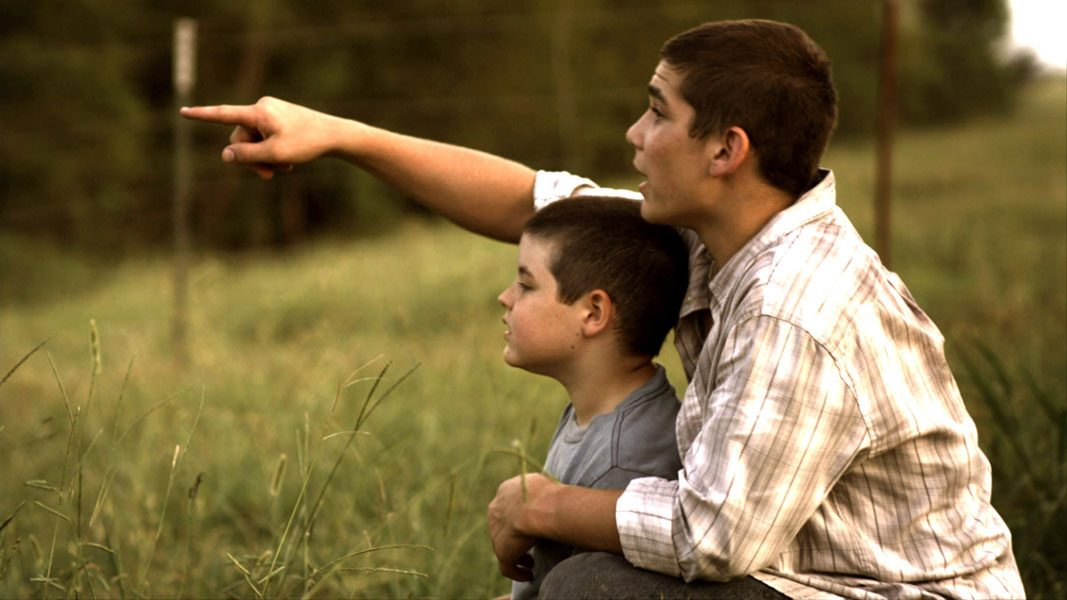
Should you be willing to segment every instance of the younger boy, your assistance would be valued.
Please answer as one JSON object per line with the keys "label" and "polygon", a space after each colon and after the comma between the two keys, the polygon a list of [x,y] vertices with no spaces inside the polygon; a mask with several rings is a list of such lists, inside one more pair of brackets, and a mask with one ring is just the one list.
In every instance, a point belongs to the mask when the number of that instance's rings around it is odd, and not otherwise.
{"label": "younger boy", "polygon": [[[680,405],[662,367],[652,362],[677,318],[687,284],[687,254],[679,234],[672,228],[650,224],[641,219],[639,203],[619,198],[575,197],[547,205],[526,223],[519,243],[517,279],[498,298],[506,309],[505,360],[509,365],[554,378],[566,388],[571,403],[565,408],[548,453],[544,469],[564,484],[605,489],[624,489],[631,479],[653,476],[675,480],[681,465],[675,437],[675,420]],[[554,565],[575,553],[572,547],[543,539],[532,550],[534,580],[513,584],[512,599],[536,598],[542,578]]]}

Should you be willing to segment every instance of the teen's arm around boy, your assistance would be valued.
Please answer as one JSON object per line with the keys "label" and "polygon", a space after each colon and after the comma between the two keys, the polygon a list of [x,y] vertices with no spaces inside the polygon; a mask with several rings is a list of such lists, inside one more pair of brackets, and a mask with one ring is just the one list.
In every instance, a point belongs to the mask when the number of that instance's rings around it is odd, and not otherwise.
{"label": "teen's arm around boy", "polygon": [[511,579],[526,581],[532,577],[526,558],[527,552],[538,538],[551,539],[587,550],[599,550],[619,554],[623,553],[615,518],[616,504],[623,490],[602,490],[558,484],[539,474],[526,474],[525,479],[525,491],[521,475],[502,482],[488,510],[489,530],[501,572]]}

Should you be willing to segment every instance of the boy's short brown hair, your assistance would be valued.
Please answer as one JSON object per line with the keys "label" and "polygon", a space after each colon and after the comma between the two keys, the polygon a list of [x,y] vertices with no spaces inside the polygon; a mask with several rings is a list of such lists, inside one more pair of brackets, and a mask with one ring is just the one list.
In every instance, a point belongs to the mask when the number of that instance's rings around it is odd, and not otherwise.
{"label": "boy's short brown hair", "polygon": [[661,58],[684,75],[680,95],[696,110],[689,136],[700,139],[733,126],[741,127],[749,137],[763,175],[770,184],[798,197],[814,183],[820,158],[828,143],[837,121],[837,96],[832,80],[830,61],[820,47],[797,26],[767,20],[738,20],[707,23],[681,33],[667,41],[661,50]]}
{"label": "boy's short brown hair", "polygon": [[606,292],[616,307],[617,317],[614,326],[619,335],[621,349],[635,356],[657,356],[667,334],[677,321],[682,300],[688,286],[688,254],[678,232],[671,227],[649,224],[640,216],[640,202],[614,197],[579,196],[557,201],[541,209],[524,226],[523,233],[554,244],[548,267],[557,282],[560,302],[571,304],[590,291],[600,289]]}

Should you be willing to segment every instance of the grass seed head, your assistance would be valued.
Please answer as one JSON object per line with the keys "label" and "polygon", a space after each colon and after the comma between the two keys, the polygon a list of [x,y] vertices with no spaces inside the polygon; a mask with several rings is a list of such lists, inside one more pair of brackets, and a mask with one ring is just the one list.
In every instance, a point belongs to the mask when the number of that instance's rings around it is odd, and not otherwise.
{"label": "grass seed head", "polygon": [[100,342],[98,330],[95,319],[90,319],[90,346],[93,369],[93,373],[98,375],[102,372],[102,368],[100,346]]}
{"label": "grass seed head", "polygon": [[287,465],[287,454],[283,453],[279,457],[270,486],[270,496],[276,496],[280,493]]}

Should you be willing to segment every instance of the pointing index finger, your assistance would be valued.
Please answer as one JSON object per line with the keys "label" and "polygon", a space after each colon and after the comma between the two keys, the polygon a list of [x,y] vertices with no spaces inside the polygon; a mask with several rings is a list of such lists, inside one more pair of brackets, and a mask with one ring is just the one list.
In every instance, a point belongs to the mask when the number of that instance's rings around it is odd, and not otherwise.
{"label": "pointing index finger", "polygon": [[213,106],[181,107],[180,113],[183,117],[198,120],[229,125],[239,125],[249,127],[255,127],[257,120],[254,114],[254,106],[217,105]]}

